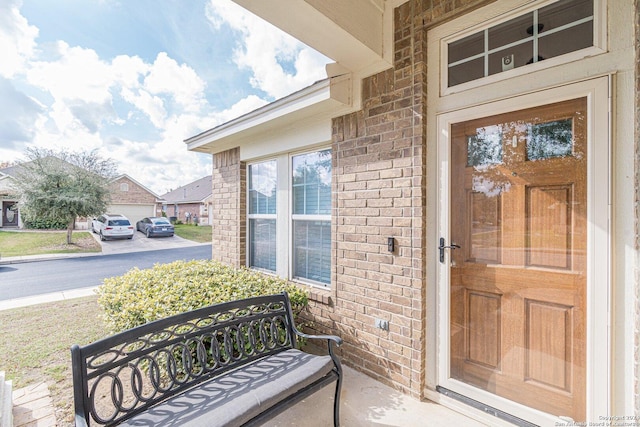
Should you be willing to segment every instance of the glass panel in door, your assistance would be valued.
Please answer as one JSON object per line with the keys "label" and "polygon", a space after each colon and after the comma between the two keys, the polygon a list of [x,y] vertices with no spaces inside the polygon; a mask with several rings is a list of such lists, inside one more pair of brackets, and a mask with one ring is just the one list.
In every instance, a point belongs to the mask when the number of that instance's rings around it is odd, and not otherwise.
{"label": "glass panel in door", "polygon": [[450,334],[450,377],[485,391],[557,416],[568,416],[577,421],[585,421],[586,371],[586,226],[587,198],[586,97],[554,104],[453,124],[451,130],[451,242],[460,245],[461,249],[451,251],[450,284],[451,317]]}

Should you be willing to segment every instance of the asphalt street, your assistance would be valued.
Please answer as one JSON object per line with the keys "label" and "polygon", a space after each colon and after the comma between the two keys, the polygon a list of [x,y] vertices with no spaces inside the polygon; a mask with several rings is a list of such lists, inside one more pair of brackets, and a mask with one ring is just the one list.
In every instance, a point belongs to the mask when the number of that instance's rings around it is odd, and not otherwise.
{"label": "asphalt street", "polygon": [[[46,260],[37,260],[7,264],[0,264],[0,301],[83,288],[99,286],[104,278],[121,275],[135,267],[143,269],[152,267],[155,263],[168,263],[176,260],[211,259],[211,245],[206,243],[201,245],[190,245],[157,250],[145,250],[135,251],[133,245],[120,247],[130,250],[117,253]],[[160,238],[147,241],[136,237],[143,244],[162,244]],[[131,243],[131,241],[113,241],[106,244]]]}

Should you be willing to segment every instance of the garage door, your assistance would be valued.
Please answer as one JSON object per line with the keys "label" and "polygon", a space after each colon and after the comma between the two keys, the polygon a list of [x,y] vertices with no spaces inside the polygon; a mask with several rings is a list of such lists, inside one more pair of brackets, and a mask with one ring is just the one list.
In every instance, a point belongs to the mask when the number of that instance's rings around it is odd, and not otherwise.
{"label": "garage door", "polygon": [[155,205],[151,204],[145,205],[135,204],[114,204],[109,206],[108,213],[116,214],[120,214],[126,216],[131,222],[134,226],[137,221],[145,217],[151,216],[155,216]]}

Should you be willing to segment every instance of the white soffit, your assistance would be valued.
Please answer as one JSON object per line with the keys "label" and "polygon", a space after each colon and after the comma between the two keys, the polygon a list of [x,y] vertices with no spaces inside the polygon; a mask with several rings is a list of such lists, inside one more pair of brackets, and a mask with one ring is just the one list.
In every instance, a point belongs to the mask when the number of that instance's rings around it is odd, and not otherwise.
{"label": "white soffit", "polygon": [[297,128],[302,132],[304,128],[322,121],[328,123],[328,130],[330,135],[330,122],[331,118],[350,113],[354,110],[351,94],[351,78],[349,74],[323,80],[290,95],[230,121],[185,140],[188,150],[214,154],[223,151],[259,140],[263,140],[265,135],[276,136],[280,133],[289,133]]}
{"label": "white soffit", "polygon": [[384,39],[389,36],[384,30],[387,21],[393,18],[393,8],[383,0],[232,0],[238,4],[347,68],[360,76],[370,75],[390,67],[392,58],[387,57],[390,51]]}

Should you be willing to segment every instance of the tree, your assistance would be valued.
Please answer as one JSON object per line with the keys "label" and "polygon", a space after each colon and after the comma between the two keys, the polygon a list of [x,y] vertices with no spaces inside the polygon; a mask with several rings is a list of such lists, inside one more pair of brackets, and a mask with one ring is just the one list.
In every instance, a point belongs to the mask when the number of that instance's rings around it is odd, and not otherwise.
{"label": "tree", "polygon": [[113,160],[100,158],[95,151],[74,153],[41,149],[27,149],[28,162],[22,163],[17,181],[20,200],[19,205],[21,210],[30,216],[54,222],[61,222],[67,225],[67,243],[72,244],[72,234],[77,217],[88,217],[102,214],[110,203],[109,180],[115,176],[116,168]]}

